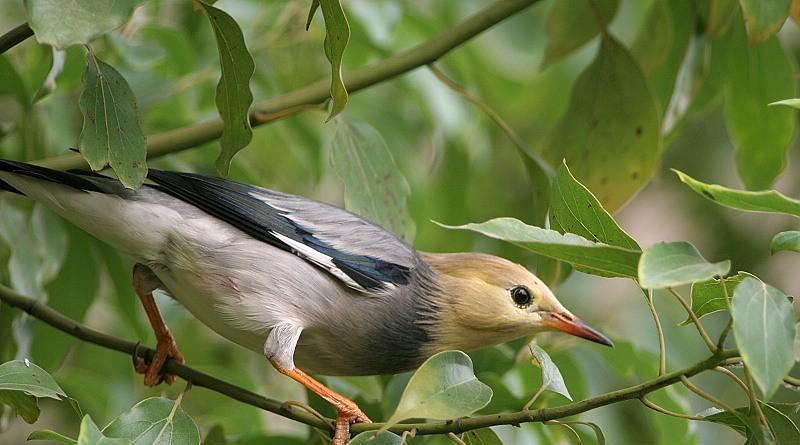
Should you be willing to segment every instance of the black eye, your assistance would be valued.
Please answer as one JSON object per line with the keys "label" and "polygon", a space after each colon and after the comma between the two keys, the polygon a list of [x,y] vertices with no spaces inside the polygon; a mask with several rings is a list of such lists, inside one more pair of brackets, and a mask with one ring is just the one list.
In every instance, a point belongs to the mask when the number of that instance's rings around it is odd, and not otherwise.
{"label": "black eye", "polygon": [[524,286],[518,286],[511,289],[511,295],[514,302],[518,307],[523,308],[529,306],[531,303],[533,298],[528,288]]}

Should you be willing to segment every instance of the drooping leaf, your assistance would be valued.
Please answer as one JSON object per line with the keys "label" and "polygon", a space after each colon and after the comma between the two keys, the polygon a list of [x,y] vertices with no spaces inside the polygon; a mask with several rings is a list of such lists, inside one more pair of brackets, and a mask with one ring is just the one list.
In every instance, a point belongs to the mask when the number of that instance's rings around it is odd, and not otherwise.
{"label": "drooping leaf", "polygon": [[503,445],[502,441],[492,429],[488,428],[482,428],[480,429],[468,431],[463,434],[462,439],[466,445]]}
{"label": "drooping leaf", "polygon": [[794,324],[794,312],[791,303],[783,292],[756,279],[747,277],[736,287],[732,304],[733,330],[739,350],[755,381],[761,389],[766,400],[770,398],[794,364],[793,353],[793,345],[796,332]]}
{"label": "drooping leaf", "polygon": [[359,434],[350,441],[347,445],[402,445],[403,441],[400,436],[388,431],[381,432],[379,433],[375,431],[367,431]]}
{"label": "drooping leaf", "polygon": [[350,37],[350,28],[345,14],[339,0],[319,0],[326,27],[326,36],[324,42],[324,52],[331,65],[331,86],[330,90],[332,101],[332,106],[328,119],[335,117],[345,108],[348,100],[348,94],[342,78],[342,58]]}
{"label": "drooping leaf", "polygon": [[786,196],[774,190],[762,191],[747,191],[732,189],[718,185],[704,183],[694,179],[684,173],[673,169],[681,181],[688,185],[695,192],[719,204],[736,209],[755,212],[780,213],[800,217],[800,201]]}
{"label": "drooping leaf", "polygon": [[[723,310],[727,310],[727,304],[725,301],[725,293],[722,288],[723,281],[728,297],[732,299],[736,287],[744,278],[753,276],[745,272],[741,272],[736,275],[726,278],[710,280],[692,283],[691,292],[691,307],[694,314],[699,318]],[[692,322],[691,317],[689,317],[680,325],[686,325]]]}
{"label": "drooping leaf", "polygon": [[579,267],[586,272],[601,276],[616,277],[636,277],[636,272],[641,252],[600,243],[596,243],[574,234],[561,234],[556,231],[527,225],[515,218],[497,218],[481,223],[472,223],[459,226],[441,226],[449,229],[470,230],[497,239],[504,240],[536,253],[563,261]]}
{"label": "drooping leaf", "polygon": [[24,0],[26,11],[29,18],[29,24],[33,30],[37,39],[41,43],[47,44],[60,48],[75,44],[86,44],[96,36],[109,31],[123,24],[131,15],[135,7],[139,4],[141,0],[119,0],[110,2],[106,0],[84,0],[77,2],[73,0]]}
{"label": "drooping leaf", "polygon": [[492,390],[474,376],[471,358],[461,351],[445,351],[428,358],[412,376],[403,392],[396,410],[385,423],[384,430],[403,420],[413,418],[423,418],[445,420],[469,415],[487,405],[492,398]]}
{"label": "drooping leaf", "polygon": [[129,188],[137,189],[142,185],[147,174],[145,136],[140,126],[135,96],[124,77],[111,66],[100,60],[90,51],[87,56],[87,63],[84,75],[84,88],[80,98],[80,109],[83,116],[83,125],[78,149],[94,171],[98,171],[110,165],[123,185]]}
{"label": "drooping leaf", "polygon": [[[103,434],[88,415],[85,415],[81,423],[80,433],[77,441],[78,445],[131,445],[131,440],[127,438],[110,438]],[[189,442],[179,442],[177,441],[173,443],[176,445]],[[138,443],[152,443],[150,442],[137,442]],[[155,441],[151,444],[156,445]],[[170,445],[174,442],[168,442]]]}
{"label": "drooping leaf", "polygon": [[606,209],[613,213],[647,183],[654,172],[661,146],[660,121],[657,102],[644,75],[631,55],[623,46],[611,37],[603,37],[599,51],[594,61],[578,78],[573,89],[568,110],[546,139],[541,154],[552,166],[564,160],[573,167],[572,172],[579,181],[594,193]]}
{"label": "drooping leaf", "polygon": [[75,440],[60,434],[54,431],[45,429],[35,431],[30,434],[27,439],[29,441],[35,441],[39,440],[54,441],[59,442],[65,445],[76,445],[79,443]]}
{"label": "drooping leaf", "polygon": [[532,362],[541,369],[542,375],[542,388],[559,394],[565,397],[571,401],[572,400],[561,373],[558,368],[546,352],[542,348],[534,344],[529,345],[532,356]]}
{"label": "drooping leaf", "polygon": [[229,443],[226,437],[224,428],[222,424],[218,423],[212,426],[206,434],[202,441],[202,445],[228,445]]}
{"label": "drooping leaf", "polygon": [[724,276],[730,269],[730,260],[713,263],[706,261],[694,246],[686,242],[662,242],[645,249],[641,256],[638,267],[638,278],[641,286],[648,289],[654,289],[678,286],[710,279],[716,276]]}
{"label": "drooping leaf", "polygon": [[[587,43],[600,33],[601,27],[598,23],[598,18],[590,3],[581,1],[577,2],[570,0],[557,0],[550,11],[547,21],[547,27],[548,41],[541,68],[545,69],[551,64]],[[605,0],[596,3],[605,23],[610,23],[616,13],[619,0]]]}
{"label": "drooping leaf", "polygon": [[786,231],[776,234],[773,238],[770,245],[771,253],[773,254],[779,251],[792,251],[800,253],[800,231]]}
{"label": "drooping leaf", "polygon": [[45,397],[60,400],[67,398],[65,393],[46,371],[27,360],[16,360],[0,364],[0,404],[7,404],[28,423],[33,423],[38,419],[39,413],[37,398]]}
{"label": "drooping leaf", "polygon": [[797,109],[800,109],[800,98],[793,98],[791,99],[787,99],[774,102],[767,104],[770,106],[774,106],[781,105],[786,106]]}
{"label": "drooping leaf", "polygon": [[37,90],[32,101],[37,102],[52,93],[56,88],[56,80],[57,78],[63,70],[67,55],[66,51],[53,47],[52,49],[52,64],[49,72],[41,87]]}
{"label": "drooping leaf", "polygon": [[662,129],[662,134],[669,135],[681,122],[685,118],[691,107],[695,98],[700,92],[710,71],[711,57],[711,46],[704,33],[693,33],[688,46],[685,57],[679,70],[673,92],[664,114]]}
{"label": "drooping leaf", "polygon": [[[726,425],[743,436],[748,438],[747,444],[767,442],[779,445],[788,445],[797,443],[800,439],[800,431],[798,427],[800,423],[800,405],[784,403],[768,403],[759,402],[761,409],[775,436],[775,441],[754,437],[754,434],[766,435],[758,421],[751,407],[745,407],[737,408],[738,417],[729,412],[724,411],[704,417],[709,421]],[[745,423],[741,422],[744,415]]]}
{"label": "drooping leaf", "polygon": [[393,157],[381,135],[372,127],[364,123],[356,122],[348,123],[340,119],[331,149],[331,163],[336,173],[345,185],[345,200],[346,208],[392,231],[409,242],[413,241],[415,228],[406,207],[410,191],[409,185],[395,163]]}
{"label": "drooping leaf", "polygon": [[255,69],[255,63],[247,48],[242,31],[234,19],[225,12],[209,4],[198,1],[207,14],[216,38],[221,70],[221,76],[216,93],[216,105],[223,123],[223,132],[220,140],[221,152],[216,162],[217,170],[224,176],[228,174],[231,161],[236,153],[247,146],[253,138],[249,115],[249,111],[253,98],[249,83]]}
{"label": "drooping leaf", "polygon": [[116,438],[124,438],[132,441],[132,445],[168,445],[175,444],[198,445],[200,441],[199,432],[194,422],[175,401],[166,398],[152,397],[138,403],[128,411],[122,414],[112,421],[103,431],[106,436]]}
{"label": "drooping leaf", "polygon": [[563,233],[573,233],[593,241],[633,250],[641,250],[638,244],[623,230],[619,226],[613,218],[602,206],[593,194],[573,177],[565,161],[558,170],[551,187],[551,196],[550,219],[551,227]]}
{"label": "drooping leaf", "polygon": [[741,5],[748,36],[749,43],[752,47],[759,43],[764,42],[779,31],[789,14],[792,0],[771,0],[767,1],[759,0],[739,0]]}
{"label": "drooping leaf", "polygon": [[671,5],[667,2],[657,1],[652,3],[631,47],[631,53],[636,59],[646,75],[651,75],[661,68],[668,58],[673,44],[674,30],[672,19]]}
{"label": "drooping leaf", "polygon": [[732,31],[729,66],[725,91],[725,108],[726,124],[737,151],[737,163],[739,174],[748,189],[757,190],[769,188],[786,166],[786,152],[793,138],[796,125],[796,117],[792,111],[781,107],[768,107],[767,104],[796,95],[794,66],[776,37],[760,44],[748,46],[741,25],[736,25]]}
{"label": "drooping leaf", "polygon": [[738,10],[738,0],[709,0],[709,14],[706,23],[706,33],[710,39],[715,40],[721,37],[729,30]]}

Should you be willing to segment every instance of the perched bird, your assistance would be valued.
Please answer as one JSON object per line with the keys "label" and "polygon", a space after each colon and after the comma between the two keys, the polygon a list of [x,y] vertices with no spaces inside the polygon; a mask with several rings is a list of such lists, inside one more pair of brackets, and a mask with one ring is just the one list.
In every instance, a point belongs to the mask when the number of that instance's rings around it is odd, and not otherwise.
{"label": "perched bird", "polygon": [[421,253],[388,231],[352,213],[324,203],[224,179],[195,174],[150,170],[148,178],[153,182],[136,191],[124,188],[116,179],[81,171],[62,172],[19,162],[0,160],[0,188],[37,200],[71,222],[134,259],[133,284],[157,337],[157,353],[151,363],[136,365],[148,385],[156,385],[166,378],[160,369],[168,357],[185,362],[154,301],[152,292],[160,288],[184,306],[199,320],[225,338],[264,355],[278,371],[306,386],[334,406],[338,413],[333,444],[342,445],[349,437],[349,423],[370,421],[354,402],[324,386],[305,372],[327,375],[360,375],[391,374],[411,370],[439,351],[454,349],[468,351],[548,330],[557,330],[609,346],[611,341],[566,310],[542,281],[521,266],[498,257],[479,253]]}

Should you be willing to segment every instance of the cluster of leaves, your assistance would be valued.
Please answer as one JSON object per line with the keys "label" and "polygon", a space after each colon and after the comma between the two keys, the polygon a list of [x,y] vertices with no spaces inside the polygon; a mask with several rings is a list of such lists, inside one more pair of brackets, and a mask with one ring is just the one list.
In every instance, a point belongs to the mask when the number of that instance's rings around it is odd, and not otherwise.
{"label": "cluster of leaves", "polygon": [[[330,175],[340,178],[347,206],[432,251],[476,248],[475,237],[444,232],[423,221],[481,221],[496,215],[516,216],[465,226],[516,246],[479,239],[477,246],[533,266],[551,284],[564,280],[571,269],[600,276],[634,278],[645,289],[671,288],[691,283],[691,308],[697,319],[718,311],[732,314],[732,331],[743,359],[766,401],[791,367],[794,317],[786,296],[744,271],[728,277],[729,263],[707,263],[689,243],[657,244],[645,251],[609,217],[654,177],[667,148],[693,120],[722,103],[728,132],[735,147],[739,176],[749,190],[769,188],[784,168],[797,121],[791,109],[766,105],[795,95],[795,62],[775,35],[790,14],[790,0],[666,2],[554,0],[538,5],[494,41],[448,56],[447,67],[508,112],[513,127],[526,129],[520,137],[510,131],[518,153],[506,149],[505,133],[489,138],[492,128],[433,79],[415,75],[348,104],[346,68],[364,65],[445,29],[442,17],[465,16],[470,7],[443,2],[422,13],[404,2],[385,2],[378,6],[326,0],[265,5],[240,1],[181,3],[178,12],[158,2],[48,1],[26,0],[24,17],[40,43],[0,57],[0,154],[30,161],[61,154],[73,140],[92,169],[110,166],[128,187],[140,187],[146,173],[146,145],[167,147],[184,125],[218,116],[206,129],[221,129],[221,147],[205,147],[162,161],[165,167],[206,171],[216,158],[217,171],[245,181],[331,200],[340,199]],[[120,323],[108,323],[116,334],[149,338],[130,290],[127,261],[39,207],[12,198],[0,200],[0,259],[9,264],[0,277],[24,294],[34,296],[76,319],[83,320],[91,308]],[[124,409],[109,394],[134,385],[128,362],[82,346],[0,305],[0,363],[18,355],[31,357],[55,376],[99,418],[111,418]],[[520,409],[536,388],[560,388],[545,358],[536,356],[547,378],[537,382],[529,368],[518,372],[511,347],[473,353],[478,376],[495,390],[490,410]],[[250,124],[273,116],[249,115],[254,96],[272,97],[301,88],[320,77],[330,88],[329,118],[338,115],[334,129],[317,116],[298,116],[256,134]],[[251,363],[258,360],[216,342],[168,307],[166,313],[188,357],[254,389],[264,389],[247,365],[233,371],[221,363]],[[387,379],[328,379],[328,383],[356,397],[374,418],[391,418],[409,375]],[[231,410],[220,400],[194,392],[187,400],[208,424],[219,422],[242,439],[278,434],[251,409]],[[798,215],[798,202],[770,191],[743,192],[679,177],[697,192],[729,207]],[[616,355],[602,357],[616,379],[649,374],[656,358],[619,342]],[[707,416],[759,441],[766,440],[753,407]],[[589,395],[578,361],[591,360],[581,351],[554,353],[577,400]],[[656,425],[660,440],[690,443],[697,438],[683,421],[659,416],[637,421]],[[789,406],[765,402],[762,408],[777,441],[787,418],[796,423]],[[798,250],[798,231],[777,233],[771,250]],[[687,409],[678,388],[652,397],[671,410]],[[109,363],[101,391],[86,391],[100,384],[89,364]],[[536,51],[543,54],[540,75],[524,61]],[[197,133],[193,141],[169,148],[173,152],[206,142],[209,136]],[[467,443],[492,443],[483,431],[462,437]],[[465,416],[467,411],[424,412],[430,418]],[[319,6],[325,25],[305,32]],[[127,389],[122,401],[142,400],[142,389]],[[770,320],[755,320],[753,308],[770,310]],[[531,433],[550,440],[556,429],[546,428]],[[86,418],[79,434],[97,432]],[[520,141],[539,141],[532,150]],[[494,122],[498,115],[481,103]],[[584,442],[597,440],[578,431]]]}

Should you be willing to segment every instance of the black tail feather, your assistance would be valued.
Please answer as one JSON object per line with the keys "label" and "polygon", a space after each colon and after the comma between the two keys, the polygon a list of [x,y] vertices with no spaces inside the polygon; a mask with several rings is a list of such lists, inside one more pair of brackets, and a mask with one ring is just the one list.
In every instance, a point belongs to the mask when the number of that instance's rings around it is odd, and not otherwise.
{"label": "black tail feather", "polygon": [[[89,178],[78,174],[50,169],[32,164],[0,159],[0,171],[6,171],[11,173],[33,177],[44,180],[61,184],[67,185],[74,188],[87,191],[104,192],[97,184]],[[0,180],[0,189],[11,191],[17,193],[21,193],[8,184]]]}

